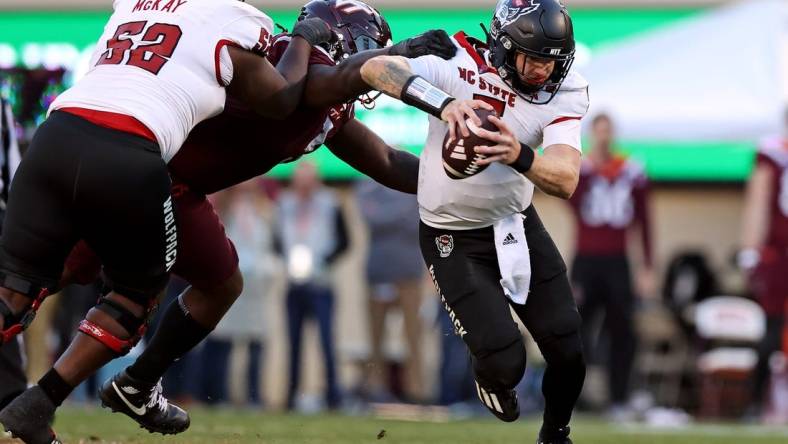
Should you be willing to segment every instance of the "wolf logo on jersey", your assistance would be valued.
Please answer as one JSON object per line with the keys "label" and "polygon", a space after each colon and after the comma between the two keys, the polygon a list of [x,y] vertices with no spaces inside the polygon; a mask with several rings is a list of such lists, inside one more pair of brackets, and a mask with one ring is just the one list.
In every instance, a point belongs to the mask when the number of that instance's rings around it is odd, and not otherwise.
{"label": "wolf logo on jersey", "polygon": [[454,241],[452,235],[445,235],[445,234],[435,238],[435,242],[439,252],[441,258],[449,257],[454,247]]}

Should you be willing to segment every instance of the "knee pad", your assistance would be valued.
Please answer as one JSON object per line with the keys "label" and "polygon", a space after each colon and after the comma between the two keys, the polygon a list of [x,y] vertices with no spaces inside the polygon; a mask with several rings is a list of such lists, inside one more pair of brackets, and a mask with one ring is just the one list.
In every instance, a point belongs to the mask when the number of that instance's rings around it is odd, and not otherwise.
{"label": "knee pad", "polygon": [[508,390],[514,388],[520,381],[524,374],[526,366],[526,352],[522,338],[518,338],[516,341],[501,349],[486,354],[482,357],[474,357],[473,361],[475,374],[478,382],[487,389],[492,390]]}
{"label": "knee pad", "polygon": [[142,317],[137,316],[120,304],[103,296],[99,301],[95,308],[107,314],[125,329],[129,333],[129,338],[120,338],[101,326],[86,319],[81,322],[78,329],[79,331],[92,337],[106,346],[120,356],[127,354],[139,341],[146,331],[156,307],[154,299],[149,302]]}

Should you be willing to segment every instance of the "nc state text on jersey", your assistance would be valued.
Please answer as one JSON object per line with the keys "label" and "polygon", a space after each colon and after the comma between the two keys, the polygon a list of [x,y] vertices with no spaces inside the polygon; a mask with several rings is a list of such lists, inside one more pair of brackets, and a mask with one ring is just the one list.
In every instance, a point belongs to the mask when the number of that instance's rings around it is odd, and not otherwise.
{"label": "nc state text on jersey", "polygon": [[470,85],[476,85],[478,81],[478,86],[482,91],[486,91],[493,95],[493,96],[500,97],[507,106],[514,107],[517,95],[490,83],[480,76],[474,71],[466,68],[458,67],[459,77]]}
{"label": "nc state text on jersey", "polygon": [[188,2],[188,0],[138,0],[132,11],[133,12],[155,10],[162,12],[170,12],[175,13],[179,7]]}

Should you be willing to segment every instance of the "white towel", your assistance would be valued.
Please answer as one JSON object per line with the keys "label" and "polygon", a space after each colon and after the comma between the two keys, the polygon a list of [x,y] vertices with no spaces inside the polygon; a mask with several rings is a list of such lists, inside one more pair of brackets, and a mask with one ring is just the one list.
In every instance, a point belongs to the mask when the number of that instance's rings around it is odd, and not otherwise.
{"label": "white towel", "polygon": [[528,296],[531,276],[531,268],[529,252],[524,230],[524,222],[525,216],[518,212],[496,222],[493,226],[496,251],[502,278],[500,282],[507,297],[516,304],[524,305]]}

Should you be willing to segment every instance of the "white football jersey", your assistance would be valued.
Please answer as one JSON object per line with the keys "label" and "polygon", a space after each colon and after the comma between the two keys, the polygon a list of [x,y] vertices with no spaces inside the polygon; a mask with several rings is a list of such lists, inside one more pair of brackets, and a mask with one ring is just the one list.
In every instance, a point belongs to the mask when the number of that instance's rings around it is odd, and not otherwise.
{"label": "white football jersey", "polygon": [[[510,88],[472,47],[464,33],[458,33],[453,37],[458,49],[455,58],[447,61],[432,55],[408,60],[412,71],[459,100],[468,99],[480,99],[492,104],[500,116],[521,142],[533,148],[546,147],[556,144],[566,144],[581,151],[580,120],[586,113],[589,103],[587,82],[577,73],[570,71],[555,97],[548,104],[536,105],[523,100]],[[480,173],[461,180],[451,179],[444,170],[442,157],[443,141],[448,130],[447,123],[430,115],[428,137],[421,155],[418,194],[421,218],[424,223],[436,228],[461,230],[486,227],[507,216],[525,210],[531,203],[534,187],[532,182],[509,166],[496,162]]]}
{"label": "white football jersey", "polygon": [[197,123],[222,112],[225,101],[225,88],[232,79],[232,64],[226,46],[231,45],[262,54],[267,51],[271,40],[272,20],[257,9],[238,0],[114,0],[114,11],[106,26],[91,60],[91,68],[86,75],[54,101],[49,110],[73,107],[124,114],[135,118],[142,123],[155,135],[165,161],[169,161],[177,152],[191,130]]}

